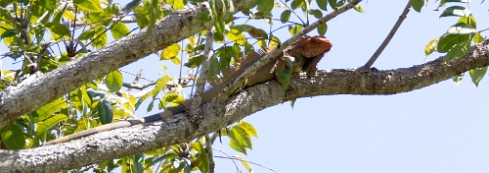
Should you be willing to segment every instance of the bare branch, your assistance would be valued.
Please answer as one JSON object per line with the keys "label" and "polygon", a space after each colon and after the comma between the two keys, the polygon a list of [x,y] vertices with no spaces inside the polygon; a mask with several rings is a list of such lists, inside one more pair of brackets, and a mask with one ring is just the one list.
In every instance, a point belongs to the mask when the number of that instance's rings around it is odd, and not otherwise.
{"label": "bare branch", "polygon": [[[135,16],[124,16],[122,17],[110,17],[113,23],[114,22],[131,23],[135,23],[136,21],[136,20]],[[74,28],[75,29],[88,25],[88,23],[84,21],[63,21],[62,24],[66,26],[73,26]],[[108,18],[106,19],[101,19],[101,21],[105,20],[109,19]],[[95,22],[97,22],[96,20]],[[76,13],[75,14],[76,16]]]}
{"label": "bare branch", "polygon": [[140,85],[135,84],[131,83],[125,83],[124,81],[123,86],[129,89],[135,89],[142,90],[150,86],[152,86],[156,84],[156,82],[151,82]]}
{"label": "bare branch", "polygon": [[[166,85],[167,88],[172,88],[178,86],[176,85],[180,85],[183,87],[189,87],[189,83],[194,80],[192,77],[188,77],[190,78],[184,78],[180,80],[180,84],[178,84],[172,81],[169,81]],[[157,83],[153,81],[151,82],[140,85],[129,83],[123,83],[123,86],[130,89],[135,89],[142,90],[148,87],[152,86],[156,84]]]}
{"label": "bare branch", "polygon": [[409,0],[399,18],[387,36],[382,43],[375,52],[365,65],[360,69],[364,70],[369,69],[380,55],[391,40],[395,34],[406,17],[408,13],[410,10],[411,5]]}
{"label": "bare branch", "polygon": [[243,158],[239,158],[235,156],[215,156],[213,157],[224,159],[237,160],[241,161],[242,160],[245,162],[255,165],[256,165],[265,169],[269,169],[267,170],[277,173],[276,171],[271,168],[264,166],[258,163],[242,159]]}
{"label": "bare branch", "polygon": [[211,59],[213,55],[212,52],[212,47],[214,39],[214,35],[212,29],[214,27],[209,27],[211,28],[207,29],[203,59],[203,62],[200,68],[199,77],[197,78],[196,85],[196,93],[195,95],[196,99],[193,99],[191,103],[191,108],[193,108],[198,107],[201,103],[202,102],[201,95],[204,91],[205,84],[208,77],[210,63],[210,59]]}

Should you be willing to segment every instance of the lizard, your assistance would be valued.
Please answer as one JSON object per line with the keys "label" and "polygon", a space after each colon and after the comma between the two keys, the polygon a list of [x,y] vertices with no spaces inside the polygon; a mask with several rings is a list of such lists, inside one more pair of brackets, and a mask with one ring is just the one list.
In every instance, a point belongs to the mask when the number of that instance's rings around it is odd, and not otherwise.
{"label": "lizard", "polygon": [[[317,64],[327,51],[331,50],[332,44],[325,36],[305,36],[286,49],[278,56],[274,58],[251,76],[245,79],[244,87],[249,87],[258,84],[266,82],[275,78],[279,81],[277,75],[280,71],[287,70],[292,70],[292,74],[297,74],[300,72],[306,72],[308,77],[312,77],[316,75],[317,68]],[[114,122],[69,135],[60,137],[42,144],[44,145],[49,145],[67,142],[76,139],[98,133],[145,123],[159,121],[188,110],[193,99],[188,99],[177,106],[169,108],[159,113],[138,119]],[[223,82],[214,86],[201,94],[201,104],[209,103],[221,93],[227,86],[229,82],[235,78],[245,70],[256,62],[260,60],[260,56],[258,53],[251,51],[242,61],[240,64],[226,72],[227,74],[223,74]],[[294,67],[289,67],[291,63]]]}

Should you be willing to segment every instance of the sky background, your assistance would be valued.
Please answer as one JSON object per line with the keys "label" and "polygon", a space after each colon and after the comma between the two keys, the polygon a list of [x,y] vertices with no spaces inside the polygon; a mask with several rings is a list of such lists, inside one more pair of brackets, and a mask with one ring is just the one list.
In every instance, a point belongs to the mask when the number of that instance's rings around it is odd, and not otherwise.
{"label": "sky background", "polygon": [[[245,159],[272,169],[280,173],[317,172],[340,173],[356,172],[377,173],[430,172],[428,173],[489,172],[489,122],[488,109],[489,87],[485,78],[476,88],[467,74],[459,86],[450,80],[411,92],[385,96],[381,95],[373,96],[339,95],[298,99],[293,109],[288,102],[271,107],[251,115],[244,119],[256,128],[259,137],[253,139],[253,149],[246,155],[236,152],[228,146],[228,141],[225,137],[222,144],[218,143],[213,147],[224,151],[230,155],[240,155]],[[320,70],[356,68],[364,64],[383,40],[401,13],[407,1],[375,1],[371,0],[360,3],[366,13],[359,13],[353,10],[338,16],[328,23],[328,30],[326,35],[334,44],[332,49],[318,65]],[[458,18],[438,18],[442,11],[433,11],[438,4],[431,1],[418,13],[412,10],[392,41],[373,66],[382,70],[401,68],[425,63],[424,47],[429,41],[442,35]],[[135,74],[140,69],[144,69],[144,77],[155,80],[165,74],[157,56],[151,55],[121,69]],[[489,28],[488,2],[473,1],[470,8],[477,21],[478,30]],[[216,158],[216,172],[221,173],[236,172],[234,164],[229,160]],[[176,66],[169,61],[163,61],[170,68],[166,73],[177,75]],[[286,28],[276,34],[283,41],[290,37]],[[254,172],[260,173],[273,171],[251,164]],[[3,59],[3,69],[14,68],[8,59]],[[139,117],[147,115],[144,104],[136,113]],[[135,77],[124,74],[124,80],[130,82]],[[283,25],[279,22],[275,22],[274,29]],[[427,60],[432,60],[438,57],[433,55]],[[215,150],[214,155],[224,155]],[[124,6],[128,1],[119,1]],[[240,169],[246,171],[238,162]],[[281,13],[275,13],[277,19]]]}

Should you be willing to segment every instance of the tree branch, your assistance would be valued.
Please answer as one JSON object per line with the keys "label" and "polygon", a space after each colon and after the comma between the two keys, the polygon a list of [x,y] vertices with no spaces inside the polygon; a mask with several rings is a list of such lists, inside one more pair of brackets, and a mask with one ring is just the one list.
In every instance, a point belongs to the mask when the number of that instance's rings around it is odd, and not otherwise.
{"label": "tree branch", "polygon": [[154,149],[193,139],[222,128],[247,116],[262,109],[296,98],[322,95],[345,94],[378,95],[392,94],[411,91],[449,79],[454,75],[476,68],[484,67],[489,65],[489,40],[485,40],[482,44],[474,45],[469,53],[462,58],[452,62],[445,62],[442,57],[430,62],[421,65],[393,70],[379,71],[375,70],[367,71],[360,70],[356,71],[343,70],[319,71],[317,76],[312,79],[294,78],[287,92],[282,92],[280,84],[273,81],[247,88],[231,97],[224,105],[216,100],[185,113],[178,114],[163,121],[145,124],[96,134],[82,139],[60,144],[46,146],[30,149],[14,151],[0,151],[0,170],[14,172],[28,172],[41,171],[52,172],[79,167],[85,165]]}
{"label": "tree branch", "polygon": [[[172,13],[160,21],[156,23],[154,28],[150,31],[144,30],[141,32],[127,36],[108,45],[96,51],[88,53],[82,57],[59,68],[49,73],[39,76],[31,76],[16,87],[9,87],[0,92],[0,129],[20,116],[35,110],[40,107],[83,85],[88,82],[102,77],[106,74],[161,49],[212,26],[212,22],[203,22],[197,19],[198,15],[208,10],[203,5],[193,9],[185,10]],[[233,0],[234,6],[237,11],[249,6],[253,1],[243,0]]]}
{"label": "tree branch", "polygon": [[387,36],[375,52],[365,65],[362,67],[361,68],[362,70],[366,70],[370,68],[380,55],[387,46],[399,28],[404,20],[406,18],[411,6],[410,2],[409,0],[399,18]]}

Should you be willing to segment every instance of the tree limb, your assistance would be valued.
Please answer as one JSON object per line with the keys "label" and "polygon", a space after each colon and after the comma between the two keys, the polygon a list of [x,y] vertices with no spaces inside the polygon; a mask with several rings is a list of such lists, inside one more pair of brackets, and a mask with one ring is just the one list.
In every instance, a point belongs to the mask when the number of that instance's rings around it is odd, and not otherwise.
{"label": "tree limb", "polygon": [[35,172],[41,171],[51,172],[79,167],[85,165],[150,150],[193,139],[220,129],[255,112],[291,99],[322,95],[345,94],[378,95],[392,94],[411,91],[449,79],[454,75],[476,68],[484,67],[489,65],[489,39],[480,44],[474,45],[469,53],[462,58],[451,62],[445,62],[442,57],[430,62],[408,68],[381,71],[375,70],[366,71],[360,70],[345,70],[319,71],[317,76],[312,79],[294,78],[287,92],[282,92],[280,84],[273,81],[247,88],[231,97],[224,105],[216,100],[185,113],[176,115],[161,122],[157,122],[104,132],[66,143],[46,146],[30,149],[14,151],[0,151],[0,170],[11,172]]}
{"label": "tree limb", "polygon": [[[197,19],[198,15],[208,10],[202,5],[193,9],[185,10],[172,13],[160,21],[156,23],[154,28],[150,31],[144,30],[141,32],[124,37],[96,51],[88,53],[80,58],[46,74],[39,76],[31,76],[16,87],[9,87],[0,92],[0,129],[20,116],[28,113],[60,97],[64,94],[77,88],[88,82],[102,77],[106,74],[128,64],[179,41],[189,36],[212,26],[212,22],[203,22]],[[242,0],[233,0],[234,6],[237,11],[249,6],[254,1]]]}

